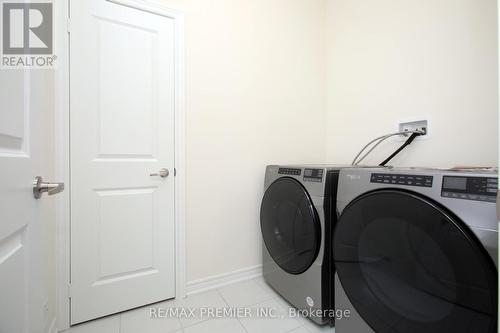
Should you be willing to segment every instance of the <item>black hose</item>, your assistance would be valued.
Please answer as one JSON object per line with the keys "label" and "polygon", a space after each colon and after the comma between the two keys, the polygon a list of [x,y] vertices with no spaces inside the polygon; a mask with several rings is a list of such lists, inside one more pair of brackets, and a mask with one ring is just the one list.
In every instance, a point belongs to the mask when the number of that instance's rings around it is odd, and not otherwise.
{"label": "black hose", "polygon": [[416,137],[422,135],[422,133],[420,133],[414,132],[416,133],[412,133],[411,135],[400,148],[399,148],[385,160],[380,164],[378,165],[380,166],[384,166],[397,155],[404,149],[414,141]]}

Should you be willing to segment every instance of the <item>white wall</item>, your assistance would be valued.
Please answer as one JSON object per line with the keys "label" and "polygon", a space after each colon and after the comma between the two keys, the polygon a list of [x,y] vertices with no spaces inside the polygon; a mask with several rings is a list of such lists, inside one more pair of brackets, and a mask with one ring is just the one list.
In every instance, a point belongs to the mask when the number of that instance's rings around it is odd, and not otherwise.
{"label": "white wall", "polygon": [[[328,112],[327,158],[329,162],[350,162],[357,152],[373,137],[397,130],[396,122],[401,119],[422,116],[430,117],[431,138],[417,142],[393,161],[394,165],[438,166],[463,165],[497,165],[498,146],[497,95],[497,13],[495,0],[382,0],[374,1],[352,0],[328,0],[327,14],[328,80]],[[396,141],[377,150],[368,163],[379,163],[402,142]]]}
{"label": "white wall", "polygon": [[[182,10],[186,14],[187,172],[187,265],[188,282],[260,264],[259,210],[265,165],[272,163],[349,163],[357,151],[372,137],[395,130],[397,119],[423,115],[431,118],[431,139],[417,142],[394,161],[399,165],[497,165],[497,108],[496,9],[494,0],[386,0],[372,1],[350,0],[156,0],[167,6]],[[382,146],[369,162],[379,162],[401,142]]]}
{"label": "white wall", "polygon": [[273,163],[290,163],[321,162],[324,155],[325,93],[324,11],[326,3],[322,0],[214,0],[210,1],[190,0],[162,0],[161,4],[184,11],[186,22],[186,45],[187,187],[187,279],[191,281],[260,264],[260,243],[259,212],[265,165]]}

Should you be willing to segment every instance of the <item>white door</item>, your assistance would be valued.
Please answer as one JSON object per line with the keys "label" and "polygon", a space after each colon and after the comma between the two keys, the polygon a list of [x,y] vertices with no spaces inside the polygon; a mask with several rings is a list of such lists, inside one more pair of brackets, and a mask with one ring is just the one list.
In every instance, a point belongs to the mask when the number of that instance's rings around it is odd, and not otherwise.
{"label": "white door", "polygon": [[[174,21],[170,18],[131,7],[126,0],[119,0],[120,4],[104,0],[72,0],[71,5],[70,64],[71,207],[71,324],[78,323],[144,305],[175,297],[174,203]],[[161,168],[170,175],[159,176]]]}
{"label": "white door", "polygon": [[54,290],[55,278],[53,245],[54,235],[54,200],[45,194],[37,201],[33,195],[33,180],[37,175],[52,181],[53,145],[51,132],[53,93],[51,72],[42,70],[34,70],[31,75],[20,70],[0,70],[0,264],[0,333],[20,332],[29,333],[47,332],[52,316],[48,308],[54,308],[54,297],[49,290]]}

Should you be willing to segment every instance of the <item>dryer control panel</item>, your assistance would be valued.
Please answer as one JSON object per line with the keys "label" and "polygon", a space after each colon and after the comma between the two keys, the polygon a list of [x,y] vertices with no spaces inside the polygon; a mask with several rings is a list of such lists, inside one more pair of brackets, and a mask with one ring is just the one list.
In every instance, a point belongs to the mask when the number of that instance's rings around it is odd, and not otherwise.
{"label": "dryer control panel", "polygon": [[301,169],[291,168],[279,168],[278,173],[279,174],[285,175],[300,176],[302,171]]}
{"label": "dryer control panel", "polygon": [[432,187],[433,183],[433,176],[419,175],[392,174],[373,173],[371,176],[371,183],[378,183],[394,185],[416,186],[421,187]]}
{"label": "dryer control panel", "polygon": [[304,171],[304,175],[303,179],[304,181],[315,182],[319,182],[321,183],[323,179],[323,169],[307,169],[307,167]]}
{"label": "dryer control panel", "polygon": [[449,176],[444,176],[443,181],[441,195],[443,197],[458,199],[481,201],[492,202],[496,202],[496,198],[498,187],[498,178],[486,177]]}

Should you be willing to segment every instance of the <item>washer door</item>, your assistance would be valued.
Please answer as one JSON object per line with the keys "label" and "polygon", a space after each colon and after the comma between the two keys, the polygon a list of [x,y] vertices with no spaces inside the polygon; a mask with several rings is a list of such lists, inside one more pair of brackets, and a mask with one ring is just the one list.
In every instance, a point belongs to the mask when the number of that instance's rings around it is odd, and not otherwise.
{"label": "washer door", "polygon": [[497,271],[492,260],[471,231],[457,218],[435,203],[416,194],[395,190],[382,190],[366,194],[353,201],[342,213],[334,234],[334,255],[337,272],[347,296],[359,314],[375,332],[428,333],[462,332],[472,333],[497,332]]}
{"label": "washer door", "polygon": [[296,179],[284,177],[277,180],[269,186],[264,195],[261,207],[260,218],[261,229],[265,245],[272,258],[282,269],[291,274],[301,274],[309,268],[317,257],[321,240],[321,225],[311,199],[306,190]]}

